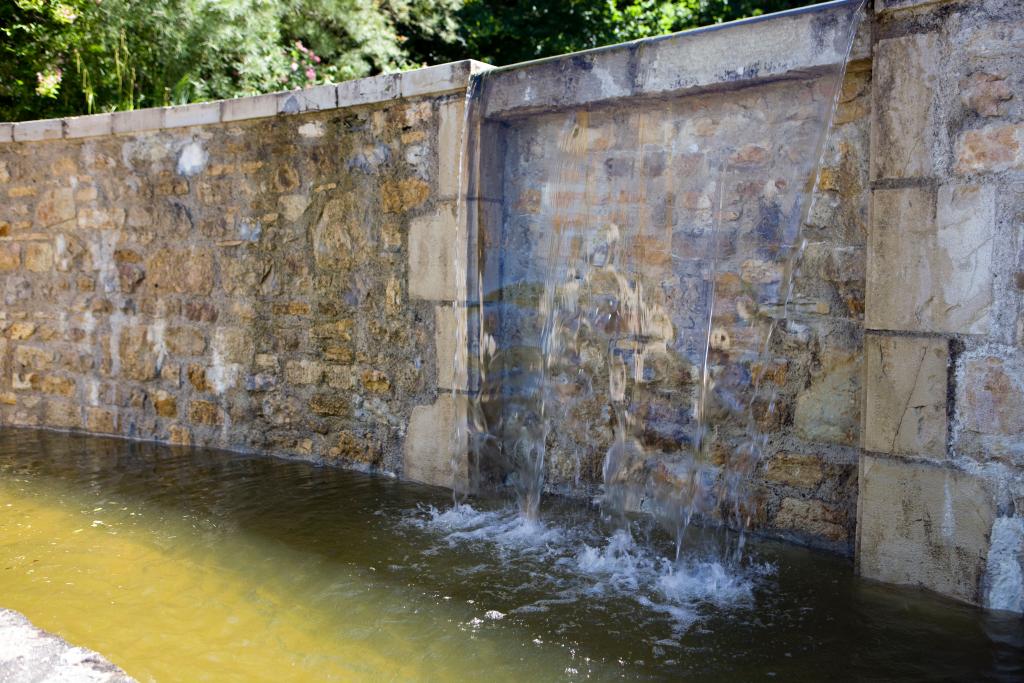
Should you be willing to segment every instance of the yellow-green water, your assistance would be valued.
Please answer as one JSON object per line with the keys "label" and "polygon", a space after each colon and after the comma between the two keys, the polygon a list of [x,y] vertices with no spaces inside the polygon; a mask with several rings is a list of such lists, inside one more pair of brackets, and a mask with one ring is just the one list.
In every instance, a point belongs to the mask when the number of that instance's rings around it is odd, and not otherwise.
{"label": "yellow-green water", "polygon": [[1019,620],[992,617],[967,607],[856,581],[846,561],[796,549],[760,544],[748,569],[727,568],[723,577],[696,563],[685,571],[659,564],[656,552],[639,543],[617,552],[588,512],[567,507],[551,512],[545,527],[524,526],[503,511],[441,515],[422,506],[447,506],[443,492],[294,462],[37,432],[0,431],[0,605],[21,611],[37,625],[105,655],[141,681],[290,680],[392,681],[633,679],[800,680],[878,676],[906,680],[985,678],[1012,680],[1024,673],[1024,631]]}

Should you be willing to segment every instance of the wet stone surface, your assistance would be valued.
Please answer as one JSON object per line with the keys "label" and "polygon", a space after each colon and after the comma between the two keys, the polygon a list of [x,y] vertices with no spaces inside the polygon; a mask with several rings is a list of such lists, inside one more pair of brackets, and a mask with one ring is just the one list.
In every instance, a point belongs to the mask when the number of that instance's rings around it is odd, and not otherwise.
{"label": "wet stone surface", "polygon": [[63,683],[131,683],[135,680],[95,652],[71,645],[59,637],[38,629],[20,613],[6,609],[0,609],[0,679],[6,683],[33,683],[39,681],[59,681]]}

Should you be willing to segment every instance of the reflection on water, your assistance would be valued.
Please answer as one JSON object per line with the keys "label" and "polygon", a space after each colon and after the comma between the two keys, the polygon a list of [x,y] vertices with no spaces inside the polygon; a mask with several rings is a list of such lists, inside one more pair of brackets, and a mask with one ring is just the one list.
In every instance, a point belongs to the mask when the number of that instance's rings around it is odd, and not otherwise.
{"label": "reflection on water", "polygon": [[936,598],[857,580],[846,561],[776,544],[754,544],[743,567],[727,570],[710,559],[724,539],[695,535],[679,563],[666,562],[669,538],[640,524],[608,536],[591,511],[552,501],[537,522],[480,501],[440,513],[449,498],[441,491],[302,463],[42,432],[4,430],[0,443],[0,604],[23,612],[38,625],[101,652],[141,680],[542,680],[587,679],[806,680],[1019,680],[1024,674],[1024,630],[1019,618],[993,616]]}

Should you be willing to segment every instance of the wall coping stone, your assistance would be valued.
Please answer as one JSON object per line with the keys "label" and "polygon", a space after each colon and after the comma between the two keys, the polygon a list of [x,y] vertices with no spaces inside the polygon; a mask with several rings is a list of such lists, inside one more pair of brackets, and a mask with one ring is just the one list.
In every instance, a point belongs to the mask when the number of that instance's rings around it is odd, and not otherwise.
{"label": "wall coping stone", "polygon": [[836,0],[826,3],[714,25],[492,69],[487,78],[494,84],[483,116],[501,119],[543,111],[628,98],[731,89],[753,83],[804,77],[810,73],[871,57],[871,13],[863,13],[853,45],[849,53],[836,15],[859,7],[859,0]]}
{"label": "wall coping stone", "polygon": [[950,1],[948,0],[875,0],[874,9],[876,14],[881,14],[891,12],[896,12],[901,10],[914,9],[919,8],[923,6],[936,4]]}
{"label": "wall coping stone", "polygon": [[[557,104],[567,98],[579,104],[589,99],[575,88],[568,88],[557,75],[565,61],[585,59],[599,67],[631,73],[634,59],[643,61],[637,82],[619,83],[591,94],[590,100],[728,85],[743,81],[781,78],[791,73],[831,65],[848,56],[837,47],[827,14],[854,5],[860,0],[835,0],[827,3],[558,56],[497,69],[476,60],[465,60],[315,87],[216,101],[84,116],[0,124],[0,143],[92,137],[223,123],[378,103],[399,99],[447,94],[465,90],[474,74],[494,69],[497,78],[520,81],[487,115]],[[862,25],[849,60],[871,58],[869,13]],[[538,85],[537,78],[523,78],[527,71],[548,82],[539,98],[527,91]]]}
{"label": "wall coping stone", "polygon": [[142,132],[223,123],[356,106],[414,97],[433,96],[457,92],[466,88],[472,75],[491,68],[488,64],[473,60],[463,60],[399,73],[384,74],[340,83],[225,100],[82,116],[9,123],[0,121],[0,143],[36,141],[136,134]]}
{"label": "wall coping stone", "polygon": [[18,142],[37,141],[62,138],[63,134],[63,119],[51,119],[45,120],[18,122],[13,124],[13,141]]}

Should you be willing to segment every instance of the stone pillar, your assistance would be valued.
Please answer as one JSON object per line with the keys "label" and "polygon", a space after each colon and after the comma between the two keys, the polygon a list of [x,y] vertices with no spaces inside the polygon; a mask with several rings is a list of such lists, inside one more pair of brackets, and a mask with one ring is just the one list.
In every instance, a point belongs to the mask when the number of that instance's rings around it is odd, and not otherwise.
{"label": "stone pillar", "polygon": [[[468,247],[464,210],[460,212],[459,194],[465,194],[465,180],[460,172],[462,143],[465,127],[465,99],[462,91],[439,105],[436,151],[438,200],[435,211],[412,221],[409,232],[409,298],[434,302],[435,342],[435,357],[437,397],[433,405],[416,406],[411,417],[404,445],[403,478],[440,486],[462,488],[468,479],[466,420],[467,356],[466,262]],[[473,68],[464,77],[486,66],[474,62]]]}
{"label": "stone pillar", "polygon": [[857,566],[863,576],[931,589],[966,601],[1004,609],[1024,609],[1020,594],[999,584],[1024,560],[1011,532],[993,546],[993,529],[1016,528],[1024,511],[1024,324],[1021,317],[1021,257],[1024,208],[1024,90],[1024,5],[1015,0],[876,0],[871,157],[872,206],[868,240],[865,327],[865,404],[859,484]]}

